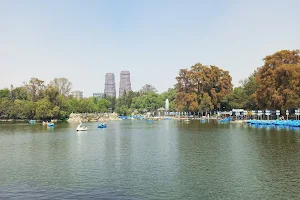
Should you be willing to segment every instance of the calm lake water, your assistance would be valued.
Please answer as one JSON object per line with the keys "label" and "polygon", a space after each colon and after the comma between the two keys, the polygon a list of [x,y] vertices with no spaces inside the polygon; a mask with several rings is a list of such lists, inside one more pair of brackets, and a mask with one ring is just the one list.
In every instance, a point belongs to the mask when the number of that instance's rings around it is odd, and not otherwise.
{"label": "calm lake water", "polygon": [[176,121],[162,121],[151,123],[135,120],[125,120],[116,122],[109,122],[106,129],[97,129],[97,123],[86,123],[89,129],[87,132],[76,132],[77,124],[59,123],[52,129],[45,127],[40,124],[32,125],[25,123],[0,123],[0,199],[286,199],[300,199],[300,129],[252,127],[246,124],[219,124],[215,122],[205,123],[194,121],[188,124]]}

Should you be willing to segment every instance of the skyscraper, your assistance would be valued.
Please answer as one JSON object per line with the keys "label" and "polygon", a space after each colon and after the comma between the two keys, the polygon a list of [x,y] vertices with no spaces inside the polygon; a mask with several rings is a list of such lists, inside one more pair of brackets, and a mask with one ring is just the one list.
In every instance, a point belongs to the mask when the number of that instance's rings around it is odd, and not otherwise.
{"label": "skyscraper", "polygon": [[119,93],[119,97],[122,97],[126,91],[127,94],[130,90],[131,92],[131,85],[130,76],[130,72],[128,71],[121,71],[120,76],[120,80]]}
{"label": "skyscraper", "polygon": [[105,78],[105,87],[104,92],[105,96],[116,97],[116,92],[115,81],[115,77],[113,73],[106,73]]}

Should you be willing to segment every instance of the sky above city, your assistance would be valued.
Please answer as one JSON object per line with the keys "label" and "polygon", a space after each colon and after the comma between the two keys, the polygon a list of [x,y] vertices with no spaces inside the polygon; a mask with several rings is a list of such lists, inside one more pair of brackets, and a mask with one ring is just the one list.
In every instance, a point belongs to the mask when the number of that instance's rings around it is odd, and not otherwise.
{"label": "sky above city", "polygon": [[180,69],[187,68],[199,62],[205,65],[216,65],[230,72],[235,86],[239,86],[239,81],[249,76],[255,69],[263,64],[263,57],[283,49],[300,49],[300,0],[253,0],[249,1],[233,0],[185,0],[126,0],[122,1],[110,0],[50,0],[46,1],[34,0],[0,0],[0,67],[1,71],[0,88],[21,85],[32,77],[36,77],[48,83],[56,77],[66,77],[73,83],[73,90],[81,90],[86,97],[98,92],[104,92],[104,85],[105,73],[110,72],[115,73],[117,90],[118,94],[120,71],[127,70],[131,73],[132,90],[137,91],[145,84],[151,84],[157,88],[158,92],[164,92],[176,83],[175,79]]}

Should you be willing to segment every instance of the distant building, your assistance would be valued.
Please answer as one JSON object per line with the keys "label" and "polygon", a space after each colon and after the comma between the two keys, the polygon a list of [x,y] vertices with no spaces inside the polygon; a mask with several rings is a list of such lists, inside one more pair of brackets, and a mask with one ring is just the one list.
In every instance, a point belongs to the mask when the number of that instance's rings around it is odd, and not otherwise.
{"label": "distant building", "polygon": [[116,97],[116,92],[115,81],[115,77],[113,73],[106,73],[105,78],[105,87],[104,92],[105,96],[114,97]]}
{"label": "distant building", "polygon": [[104,93],[93,93],[93,97],[100,99],[104,98],[105,97]]}
{"label": "distant building", "polygon": [[128,71],[121,71],[120,76],[120,80],[119,93],[119,97],[122,97],[126,91],[127,94],[130,90],[131,92],[131,85],[130,76],[130,72]]}
{"label": "distant building", "polygon": [[71,91],[71,96],[74,98],[78,99],[82,99],[83,97],[83,92],[79,91],[73,91],[72,93]]}

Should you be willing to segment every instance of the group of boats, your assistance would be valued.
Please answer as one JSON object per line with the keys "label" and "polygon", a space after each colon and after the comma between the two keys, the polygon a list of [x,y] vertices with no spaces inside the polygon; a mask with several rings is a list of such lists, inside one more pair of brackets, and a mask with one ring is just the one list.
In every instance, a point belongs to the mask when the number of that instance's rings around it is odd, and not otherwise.
{"label": "group of boats", "polygon": [[224,123],[232,121],[232,118],[228,117],[227,117],[223,119],[218,120],[220,121],[218,122]]}
{"label": "group of boats", "polygon": [[283,126],[296,127],[300,127],[300,120],[248,120],[247,123],[253,125],[268,125]]}
{"label": "group of boats", "polygon": [[172,118],[170,117],[152,117],[142,116],[136,115],[138,116],[121,116],[117,117],[123,120],[141,120],[146,119],[148,121],[153,120],[151,121],[160,120],[172,120]]}
{"label": "group of boats", "polygon": [[47,122],[43,121],[42,123],[43,125],[47,125],[49,127],[54,127],[56,125],[54,123],[46,121]]}
{"label": "group of boats", "polygon": [[153,122],[156,122],[160,120],[172,120],[172,118],[170,117],[165,117],[163,118],[159,117],[149,117],[145,118],[147,122],[151,122],[149,123]]}
{"label": "group of boats", "polygon": [[[49,127],[54,127],[55,124],[51,122],[45,121],[47,122],[43,121],[42,124],[43,125],[47,125]],[[29,123],[32,124],[36,124],[36,120],[29,120]]]}
{"label": "group of boats", "polygon": [[[79,122],[81,123],[77,126],[76,131],[86,131],[88,130],[87,126],[82,125],[82,122]],[[42,125],[50,127],[54,127],[56,125],[52,122],[44,121],[43,120]],[[98,125],[97,124],[97,128],[107,128],[107,124],[103,123],[102,123]],[[32,124],[36,124],[36,120],[29,120],[29,123]]]}

